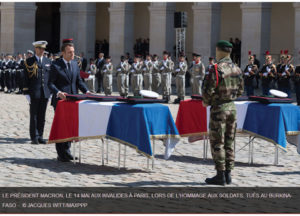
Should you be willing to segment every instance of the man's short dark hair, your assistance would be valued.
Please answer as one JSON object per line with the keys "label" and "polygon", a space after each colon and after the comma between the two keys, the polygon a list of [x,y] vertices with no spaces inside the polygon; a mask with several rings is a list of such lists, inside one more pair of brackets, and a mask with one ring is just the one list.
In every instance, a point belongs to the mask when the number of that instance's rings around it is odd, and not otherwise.
{"label": "man's short dark hair", "polygon": [[74,44],[72,43],[64,43],[61,47],[61,51],[64,52],[67,46],[74,47]]}
{"label": "man's short dark hair", "polygon": [[224,52],[231,53],[232,52],[232,48],[228,47],[218,47],[219,50]]}

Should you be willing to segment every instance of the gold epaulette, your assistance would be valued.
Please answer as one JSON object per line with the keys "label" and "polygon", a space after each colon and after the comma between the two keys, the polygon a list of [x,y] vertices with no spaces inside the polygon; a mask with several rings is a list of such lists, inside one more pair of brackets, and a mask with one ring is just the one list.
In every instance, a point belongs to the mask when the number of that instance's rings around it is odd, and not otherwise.
{"label": "gold epaulette", "polygon": [[38,70],[38,66],[36,62],[34,62],[31,66],[27,64],[27,62],[25,59],[24,62],[27,72],[28,70],[29,78],[33,78],[31,77],[36,76],[37,78],[38,74],[37,72]]}

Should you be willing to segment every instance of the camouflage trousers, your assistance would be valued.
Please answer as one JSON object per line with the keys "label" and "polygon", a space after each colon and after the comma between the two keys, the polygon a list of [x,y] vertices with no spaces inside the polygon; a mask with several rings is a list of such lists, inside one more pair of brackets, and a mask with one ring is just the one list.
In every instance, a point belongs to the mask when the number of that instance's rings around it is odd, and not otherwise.
{"label": "camouflage trousers", "polygon": [[221,171],[228,170],[232,170],[234,167],[234,143],[236,127],[236,109],[230,110],[223,110],[219,108],[215,109],[211,108],[210,114],[210,118],[209,129],[210,130],[209,135],[210,140],[212,157],[214,161],[216,170]]}

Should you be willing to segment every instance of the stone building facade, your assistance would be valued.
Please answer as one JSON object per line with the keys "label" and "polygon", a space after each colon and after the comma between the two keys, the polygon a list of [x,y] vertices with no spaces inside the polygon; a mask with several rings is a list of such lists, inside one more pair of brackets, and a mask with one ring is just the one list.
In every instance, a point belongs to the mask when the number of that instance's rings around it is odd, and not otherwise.
{"label": "stone building facade", "polygon": [[133,46],[137,38],[150,38],[150,53],[161,55],[163,50],[172,51],[175,44],[174,11],[186,11],[188,15],[188,26],[186,30],[186,53],[190,59],[192,52],[201,53],[205,61],[215,54],[215,42],[220,39],[239,38],[242,42],[241,60],[242,66],[246,64],[249,49],[256,54],[259,59],[263,61],[266,49],[278,60],[280,50],[287,50],[294,55],[294,64],[300,63],[300,3],[284,2],[278,2],[274,3],[266,2],[257,3],[253,2],[233,3],[227,2],[223,3],[213,2],[208,3],[202,2],[119,2],[97,2],[75,3],[71,2],[51,3],[43,3],[1,2],[0,10],[1,16],[0,26],[1,30],[0,39],[0,52],[5,53],[23,52],[32,47],[32,40],[49,40],[49,48],[51,52],[58,51],[63,38],[74,38],[77,52],[84,52],[87,57],[93,57],[95,53],[95,42],[106,39],[109,43],[109,52],[114,62],[119,61],[119,57],[126,52],[133,54]]}

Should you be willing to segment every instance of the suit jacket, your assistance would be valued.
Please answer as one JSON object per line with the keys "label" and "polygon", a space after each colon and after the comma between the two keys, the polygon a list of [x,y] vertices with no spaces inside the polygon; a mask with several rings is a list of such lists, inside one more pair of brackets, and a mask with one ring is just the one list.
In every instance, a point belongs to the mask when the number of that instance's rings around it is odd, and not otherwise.
{"label": "suit jacket", "polygon": [[82,71],[86,71],[87,65],[87,59],[85,58],[81,58],[82,63],[81,66]]}
{"label": "suit jacket", "polygon": [[96,77],[100,78],[101,76],[101,72],[103,67],[105,63],[105,59],[103,58],[104,59],[100,59],[98,58],[96,62],[96,66],[99,71],[96,75]]}
{"label": "suit jacket", "polygon": [[[50,91],[48,87],[49,73],[50,75],[51,60],[45,57],[42,58],[42,62],[40,66],[38,63],[37,58],[34,56],[27,59],[26,62],[24,69],[25,69],[24,80],[24,86],[23,90],[24,94],[29,94],[32,99],[49,98],[50,96]],[[38,67],[36,74],[32,74],[32,69],[31,67],[36,64]]]}
{"label": "suit jacket", "polygon": [[87,93],[88,89],[80,77],[80,70],[76,61],[72,60],[70,63],[71,69],[71,71],[68,70],[66,65],[62,58],[60,58],[52,62],[50,76],[48,84],[49,88],[53,94],[51,105],[55,107],[59,98],[57,98],[57,94],[59,91],[68,93],[69,94],[78,94],[78,87],[83,93]]}

